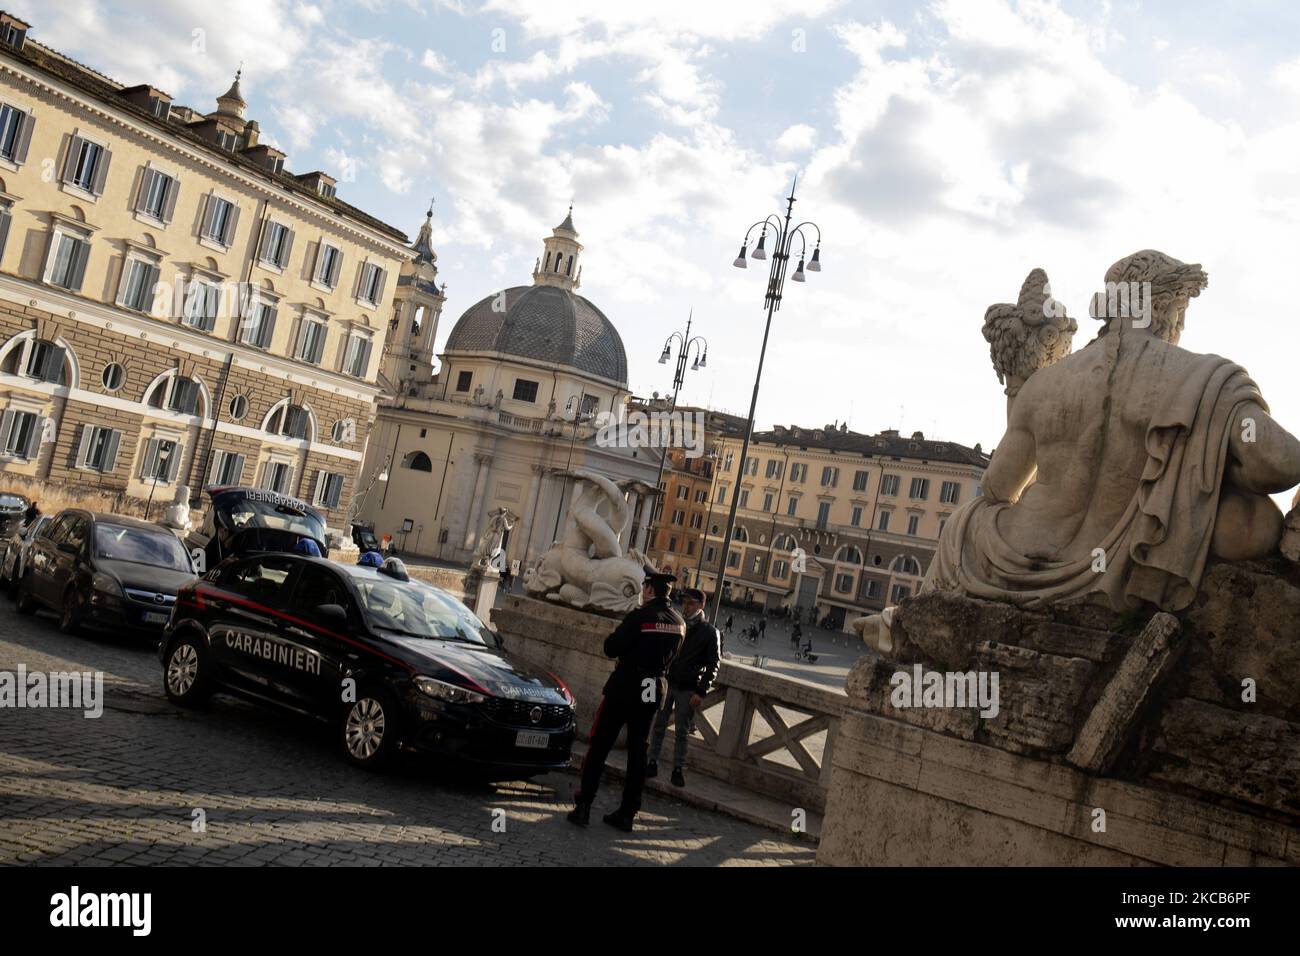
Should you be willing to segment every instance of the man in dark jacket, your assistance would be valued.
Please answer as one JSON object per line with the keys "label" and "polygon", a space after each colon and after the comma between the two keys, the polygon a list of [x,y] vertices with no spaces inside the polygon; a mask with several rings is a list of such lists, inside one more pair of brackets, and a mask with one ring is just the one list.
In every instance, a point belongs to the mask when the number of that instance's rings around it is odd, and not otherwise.
{"label": "man in dark jacket", "polygon": [[665,673],[682,645],[686,629],[682,616],[669,604],[668,595],[674,576],[647,569],[642,591],[642,605],[629,613],[604,643],[605,656],[619,659],[603,690],[603,697],[591,727],[588,750],[583,762],[580,787],[575,797],[575,809],[566,816],[570,822],[584,826],[589,823],[590,811],[609,752],[624,725],[627,729],[627,771],[621,807],[602,818],[607,824],[630,833],[635,815],[639,811],[645,775],[648,737],[654,715],[666,693]]}
{"label": "man in dark jacket", "polygon": [[720,658],[720,634],[704,617],[705,595],[700,589],[688,588],[683,591],[683,611],[686,622],[686,636],[681,649],[668,671],[668,690],[654,725],[646,776],[653,779],[658,774],[658,760],[672,713],[676,711],[676,731],[673,767],[671,781],[674,786],[685,787],[683,770],[694,712],[710,689],[718,673]]}

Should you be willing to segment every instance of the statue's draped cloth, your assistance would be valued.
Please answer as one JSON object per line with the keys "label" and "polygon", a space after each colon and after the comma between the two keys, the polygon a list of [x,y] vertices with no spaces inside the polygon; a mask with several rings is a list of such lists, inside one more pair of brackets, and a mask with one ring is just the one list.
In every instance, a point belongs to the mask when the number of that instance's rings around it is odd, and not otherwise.
{"label": "statue's draped cloth", "polygon": [[971,596],[1036,607],[1103,594],[1116,609],[1136,608],[1144,601],[1171,610],[1181,610],[1193,601],[1207,561],[1227,462],[1231,429],[1243,427],[1237,410],[1251,400],[1268,411],[1256,385],[1241,367],[1217,355],[1189,355],[1187,373],[1165,397],[1152,416],[1145,435],[1146,464],[1135,493],[1118,523],[1094,547],[1104,550],[1105,571],[1100,573],[1092,550],[1074,560],[1054,562],[1024,556],[1009,546],[998,530],[998,514],[1016,505],[977,497],[953,515],[947,524],[922,590],[956,590]]}

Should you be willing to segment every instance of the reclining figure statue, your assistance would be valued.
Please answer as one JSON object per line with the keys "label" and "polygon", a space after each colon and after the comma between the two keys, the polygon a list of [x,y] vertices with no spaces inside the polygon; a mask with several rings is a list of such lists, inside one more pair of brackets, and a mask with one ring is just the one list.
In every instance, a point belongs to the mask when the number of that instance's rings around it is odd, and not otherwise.
{"label": "reclining figure statue", "polygon": [[[1282,514],[1268,496],[1300,484],[1300,442],[1274,421],[1256,385],[1242,368],[1221,356],[1192,353],[1178,346],[1188,302],[1208,285],[1203,269],[1146,249],[1116,262],[1105,274],[1109,294],[1094,298],[1093,315],[1105,323],[1097,338],[1074,354],[1052,355],[1011,394],[1007,430],[994,453],[983,482],[983,492],[948,519],[922,590],[938,589],[1035,608],[1081,600],[1101,601],[1120,611],[1151,605],[1166,611],[1180,611],[1194,600],[1209,558],[1247,561],[1276,553],[1283,528]],[[1144,308],[1116,308],[1115,289],[1133,290],[1125,306],[1145,300]]]}

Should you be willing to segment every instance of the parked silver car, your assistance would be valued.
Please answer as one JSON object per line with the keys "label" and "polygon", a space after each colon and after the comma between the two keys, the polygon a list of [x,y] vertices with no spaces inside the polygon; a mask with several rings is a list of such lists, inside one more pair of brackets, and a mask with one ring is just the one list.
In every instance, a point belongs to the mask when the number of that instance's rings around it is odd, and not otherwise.
{"label": "parked silver car", "polygon": [[43,514],[38,516],[30,526],[23,527],[11,535],[4,543],[3,555],[0,559],[0,585],[6,585],[10,596],[14,597],[17,592],[17,585],[28,565],[32,542],[36,534],[50,521],[52,516]]}

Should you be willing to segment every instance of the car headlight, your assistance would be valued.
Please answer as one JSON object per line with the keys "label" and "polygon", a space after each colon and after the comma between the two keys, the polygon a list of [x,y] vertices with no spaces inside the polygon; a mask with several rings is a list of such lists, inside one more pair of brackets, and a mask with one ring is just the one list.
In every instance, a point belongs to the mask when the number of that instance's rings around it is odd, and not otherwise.
{"label": "car headlight", "polygon": [[425,694],[438,700],[450,703],[480,703],[486,700],[485,696],[455,685],[425,676],[417,676],[414,681],[416,687]]}
{"label": "car headlight", "polygon": [[92,578],[92,586],[93,590],[105,596],[119,598],[124,596],[120,583],[113,576],[97,571]]}

